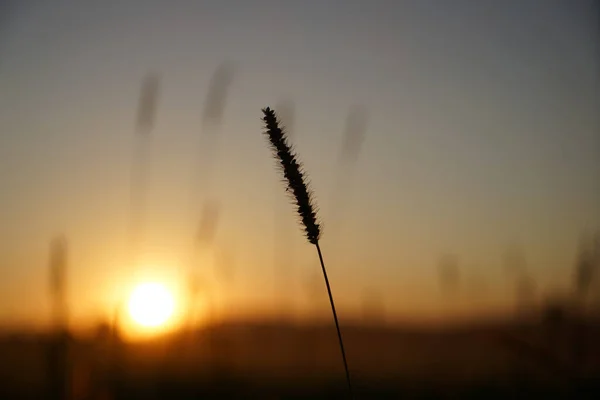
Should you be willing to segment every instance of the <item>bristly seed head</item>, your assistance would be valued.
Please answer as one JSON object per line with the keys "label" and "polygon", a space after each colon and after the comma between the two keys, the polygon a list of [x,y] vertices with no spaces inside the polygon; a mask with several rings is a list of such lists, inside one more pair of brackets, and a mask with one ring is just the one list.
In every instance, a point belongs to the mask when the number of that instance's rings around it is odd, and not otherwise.
{"label": "bristly seed head", "polygon": [[263,120],[266,129],[264,134],[268,136],[269,141],[274,154],[278,161],[283,173],[287,186],[286,191],[292,194],[296,205],[298,214],[304,227],[306,237],[311,244],[317,244],[320,236],[320,226],[317,222],[317,216],[311,193],[308,188],[304,180],[302,164],[297,160],[296,156],[287,140],[286,134],[280,126],[276,113],[271,108],[267,107],[262,110],[264,115]]}

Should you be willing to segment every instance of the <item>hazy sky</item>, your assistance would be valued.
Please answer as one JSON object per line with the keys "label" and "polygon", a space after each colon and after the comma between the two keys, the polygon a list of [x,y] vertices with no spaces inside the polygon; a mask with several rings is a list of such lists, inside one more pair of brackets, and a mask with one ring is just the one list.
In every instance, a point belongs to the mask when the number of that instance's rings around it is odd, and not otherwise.
{"label": "hazy sky", "polygon": [[[442,253],[458,254],[462,270],[462,302],[456,306],[464,311],[507,305],[513,296],[501,263],[506,246],[516,241],[524,247],[529,269],[543,292],[568,284],[580,233],[600,224],[599,105],[598,15],[591,0],[534,0],[258,1],[109,0],[105,1],[18,1],[0,10],[0,280],[0,318],[39,319],[47,309],[47,254],[50,237],[64,231],[71,247],[71,290],[75,318],[103,313],[121,297],[138,270],[127,266],[125,247],[135,116],[141,80],[149,70],[162,73],[162,91],[153,138],[145,264],[178,283],[189,265],[199,206],[193,202],[200,145],[202,110],[211,75],[222,61],[230,60],[238,65],[224,114],[216,192],[224,205],[217,245],[236,260],[235,280],[221,291],[237,311],[268,308],[273,296],[275,204],[286,200],[262,133],[260,108],[290,97],[295,103],[295,138],[319,201],[324,227],[323,246],[335,295],[346,314],[359,310],[363,293],[378,290],[390,314],[408,318],[433,316],[443,309],[436,266]],[[369,110],[368,130],[344,212],[344,230],[333,238],[327,224],[345,118],[353,104],[364,104]],[[297,229],[294,233],[296,262],[289,266],[293,284],[287,292],[298,308],[309,307],[306,282],[319,272],[316,255]],[[196,269],[202,272],[210,262],[209,256]],[[289,206],[290,228],[296,220]]]}

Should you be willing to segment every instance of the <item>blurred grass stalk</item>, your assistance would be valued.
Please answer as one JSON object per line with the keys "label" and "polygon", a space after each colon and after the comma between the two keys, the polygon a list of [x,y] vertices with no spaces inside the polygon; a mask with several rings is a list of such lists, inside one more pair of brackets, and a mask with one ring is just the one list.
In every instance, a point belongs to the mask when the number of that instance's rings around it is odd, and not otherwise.
{"label": "blurred grass stalk", "polygon": [[578,314],[575,323],[576,323],[572,349],[574,362],[579,366],[580,373],[584,374],[586,370],[587,353],[588,345],[588,329],[587,325],[588,313],[588,303],[590,299],[590,292],[597,280],[598,273],[600,268],[600,232],[597,232],[589,237],[581,237],[577,257],[575,263],[575,300],[577,304]]}
{"label": "blurred grass stalk", "polygon": [[[235,65],[229,61],[225,61],[218,65],[210,80],[201,118],[201,143],[198,155],[198,165],[195,177],[193,196],[193,205],[201,204],[200,214],[192,251],[191,274],[195,274],[200,254],[204,249],[213,249],[221,215],[221,206],[214,192],[214,182],[217,164],[219,159],[221,134],[225,110],[227,105],[229,88],[233,82],[235,74]],[[216,323],[216,306],[213,291],[207,295],[207,319],[210,327],[205,332],[207,336],[207,346],[212,369],[216,374],[221,368],[215,356],[218,344],[212,332]],[[219,283],[222,283],[224,274],[219,271],[220,265],[213,265],[213,274]]]}
{"label": "blurred grass stalk", "polygon": [[333,191],[331,195],[331,203],[330,207],[332,211],[331,222],[331,229],[339,239],[338,233],[342,227],[344,212],[348,204],[351,193],[351,186],[360,153],[366,136],[368,120],[368,111],[366,107],[362,105],[355,105],[350,107],[345,122],[341,145],[337,163],[337,177],[333,187]]}
{"label": "blurred grass stalk", "polygon": [[[228,95],[229,88],[233,81],[235,69],[233,63],[225,61],[219,65],[211,77],[201,117],[201,143],[198,155],[198,168],[196,172],[193,193],[193,208],[201,204],[196,231],[194,239],[190,274],[195,274],[194,270],[201,250],[212,247],[217,233],[221,215],[221,203],[215,198],[213,185],[214,171],[218,160],[219,148],[219,142]],[[194,213],[198,212],[194,209]]]}
{"label": "blurred grass stalk", "polygon": [[132,261],[137,261],[145,231],[145,220],[147,189],[149,168],[151,164],[150,155],[151,135],[156,119],[158,99],[160,94],[160,78],[157,74],[149,73],[143,78],[141,87],[136,120],[131,172],[130,191],[130,203],[129,250]]}
{"label": "blurred grass stalk", "polygon": [[504,271],[508,275],[509,281],[514,288],[515,302],[515,319],[521,322],[525,322],[531,315],[535,300],[535,283],[528,273],[527,265],[527,261],[524,250],[521,245],[514,243],[507,248],[503,257]]}
{"label": "blurred grass stalk", "polygon": [[70,389],[69,375],[69,343],[68,320],[69,309],[67,299],[68,244],[65,235],[59,235],[51,240],[49,258],[49,282],[53,315],[52,314],[53,327],[48,352],[47,369],[50,388],[49,389],[50,395],[53,400],[66,400]]}
{"label": "blurred grass stalk", "polygon": [[67,238],[63,235],[59,235],[53,239],[50,244],[49,266],[50,274],[50,287],[53,309],[53,315],[54,329],[60,331],[67,328],[68,320],[68,305],[66,296],[67,286],[68,250]]}
{"label": "blurred grass stalk", "polygon": [[226,61],[218,65],[210,80],[204,104],[201,115],[201,142],[198,157],[198,163],[194,185],[194,206],[200,202],[207,201],[216,202],[213,198],[214,182],[217,163],[219,159],[223,120],[228,99],[228,93],[234,79],[235,73],[235,67],[232,62]]}
{"label": "blurred grass stalk", "polygon": [[453,313],[456,311],[456,307],[459,303],[460,297],[461,276],[458,256],[454,254],[443,254],[438,263],[438,273],[441,293],[443,297],[446,310],[444,311],[448,314],[448,318],[451,318]]}

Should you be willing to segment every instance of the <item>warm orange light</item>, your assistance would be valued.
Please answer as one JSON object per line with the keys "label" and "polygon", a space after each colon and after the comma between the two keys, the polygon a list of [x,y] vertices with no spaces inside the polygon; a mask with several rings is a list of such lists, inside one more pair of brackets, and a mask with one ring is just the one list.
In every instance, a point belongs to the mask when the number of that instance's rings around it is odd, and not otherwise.
{"label": "warm orange light", "polygon": [[174,314],[175,306],[175,302],[173,294],[162,284],[154,282],[148,282],[139,284],[135,287],[130,296],[128,303],[128,310],[131,317],[139,326],[146,328],[157,328],[166,325]]}

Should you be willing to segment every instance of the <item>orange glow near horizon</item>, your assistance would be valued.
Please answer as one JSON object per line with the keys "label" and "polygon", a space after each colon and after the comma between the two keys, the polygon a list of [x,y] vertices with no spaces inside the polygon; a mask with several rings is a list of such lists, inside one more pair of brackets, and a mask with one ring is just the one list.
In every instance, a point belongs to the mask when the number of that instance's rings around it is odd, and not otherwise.
{"label": "orange glow near horizon", "polygon": [[163,273],[152,273],[145,267],[145,272],[126,287],[118,311],[117,322],[120,326],[123,334],[130,339],[135,339],[160,335],[176,330],[183,324],[186,317],[187,302],[177,279],[173,276],[167,276]]}
{"label": "orange glow near horizon", "polygon": [[138,324],[145,328],[156,328],[168,323],[173,316],[175,305],[175,301],[173,295],[164,285],[154,282],[148,282],[137,285],[131,293],[128,303],[128,311],[131,318]]}

